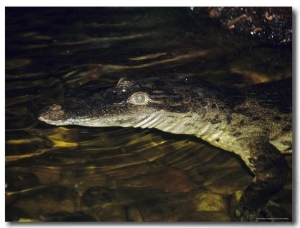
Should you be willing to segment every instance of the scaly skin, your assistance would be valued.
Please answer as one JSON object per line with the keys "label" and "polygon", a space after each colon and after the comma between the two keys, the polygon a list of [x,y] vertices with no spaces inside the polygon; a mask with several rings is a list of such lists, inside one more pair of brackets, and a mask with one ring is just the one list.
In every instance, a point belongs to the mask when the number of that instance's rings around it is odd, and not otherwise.
{"label": "scaly skin", "polygon": [[252,182],[245,190],[236,211],[236,215],[243,221],[249,221],[254,220],[262,214],[269,216],[265,206],[270,197],[284,185],[288,170],[288,166],[282,153],[292,153],[292,92],[291,79],[283,81],[238,88],[229,88],[219,87],[197,78],[188,78],[178,77],[174,78],[154,77],[140,80],[132,80],[120,79],[117,85],[102,91],[95,97],[73,102],[63,105],[54,104],[44,108],[41,112],[39,119],[49,124],[58,125],[77,125],[95,127],[107,127],[112,126],[154,128],[170,133],[194,135],[217,147],[239,155],[255,176]]}

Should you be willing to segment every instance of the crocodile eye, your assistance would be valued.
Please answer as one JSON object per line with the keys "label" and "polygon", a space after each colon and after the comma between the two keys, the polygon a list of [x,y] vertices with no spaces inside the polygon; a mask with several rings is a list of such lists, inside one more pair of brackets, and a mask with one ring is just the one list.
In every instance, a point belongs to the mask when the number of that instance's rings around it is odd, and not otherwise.
{"label": "crocodile eye", "polygon": [[132,94],[130,98],[128,99],[128,103],[130,103],[136,105],[147,105],[150,100],[150,99],[147,93],[142,92],[139,92]]}

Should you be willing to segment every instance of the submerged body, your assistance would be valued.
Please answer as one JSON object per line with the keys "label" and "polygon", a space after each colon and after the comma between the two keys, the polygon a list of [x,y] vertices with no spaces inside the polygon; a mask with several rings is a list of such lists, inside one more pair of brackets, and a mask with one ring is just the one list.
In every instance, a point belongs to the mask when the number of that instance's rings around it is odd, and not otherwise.
{"label": "submerged body", "polygon": [[118,126],[127,127],[155,128],[169,133],[194,135],[217,147],[239,155],[255,176],[253,181],[244,192],[237,210],[237,215],[243,219],[250,220],[259,215],[271,195],[282,187],[287,174],[287,165],[282,153],[292,153],[292,92],[291,79],[283,81],[238,88],[222,88],[196,78],[186,78],[180,77],[172,78],[154,77],[140,80],[132,80],[120,79],[117,85],[102,91],[97,97],[76,101],[63,105],[53,104],[43,109],[39,117],[40,120],[53,125],[76,125],[98,127]]}

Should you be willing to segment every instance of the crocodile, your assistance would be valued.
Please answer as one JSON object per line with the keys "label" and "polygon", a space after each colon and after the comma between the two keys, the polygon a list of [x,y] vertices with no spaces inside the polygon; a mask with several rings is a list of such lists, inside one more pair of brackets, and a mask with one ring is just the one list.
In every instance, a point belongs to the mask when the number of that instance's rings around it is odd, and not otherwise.
{"label": "crocodile", "polygon": [[77,99],[65,104],[53,104],[45,107],[41,110],[38,119],[52,125],[76,125],[92,127],[110,127],[115,126],[141,128],[154,128],[175,134],[182,134],[193,135],[205,141],[214,146],[238,155],[254,175],[252,182],[245,189],[236,207],[235,214],[241,221],[252,221],[263,215],[267,218],[273,217],[266,207],[270,197],[284,186],[288,171],[288,166],[284,155],[292,153],[292,78],[273,82],[244,86],[220,86],[196,77],[180,77],[154,76],[142,79],[135,79],[121,78],[116,85],[105,88],[96,95],[85,99]]}

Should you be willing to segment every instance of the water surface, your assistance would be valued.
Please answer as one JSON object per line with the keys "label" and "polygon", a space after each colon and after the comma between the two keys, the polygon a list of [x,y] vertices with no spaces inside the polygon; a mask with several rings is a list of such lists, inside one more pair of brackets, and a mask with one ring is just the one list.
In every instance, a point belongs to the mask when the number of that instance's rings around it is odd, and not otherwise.
{"label": "water surface", "polygon": [[[91,128],[75,126],[59,127],[48,125],[37,120],[39,110],[44,106],[75,97],[89,97],[103,87],[115,84],[120,77],[141,78],[156,75],[200,77],[218,84],[250,84],[291,77],[291,52],[289,48],[263,45],[252,39],[241,38],[222,30],[213,23],[195,18],[190,8],[6,8],[5,130],[6,190],[6,221],[230,221],[234,221],[233,213],[236,192],[244,189],[252,179],[252,175],[235,155],[213,147],[194,137],[164,133],[156,130],[124,128]],[[271,199],[280,206],[274,209],[275,214],[291,219],[292,192],[290,175],[285,188]],[[286,158],[291,165],[292,157]]]}

